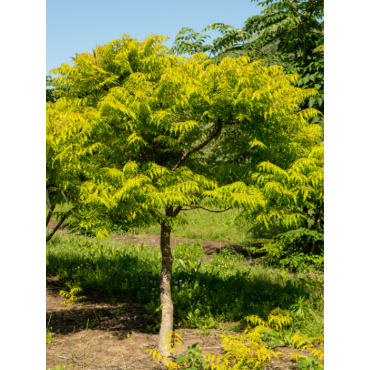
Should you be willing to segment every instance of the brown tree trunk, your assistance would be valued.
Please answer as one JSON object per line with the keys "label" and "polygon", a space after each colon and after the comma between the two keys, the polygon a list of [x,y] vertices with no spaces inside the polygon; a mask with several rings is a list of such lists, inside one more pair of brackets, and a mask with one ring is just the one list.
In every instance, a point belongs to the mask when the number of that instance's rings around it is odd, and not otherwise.
{"label": "brown tree trunk", "polygon": [[[168,341],[168,336],[173,330],[173,317],[174,309],[171,294],[171,279],[173,259],[170,247],[170,242],[171,226],[167,226],[163,221],[161,224],[161,238],[162,268],[160,278],[160,295],[162,311],[162,315],[161,326],[159,336],[159,347],[161,354],[167,358],[170,354],[171,344],[171,340]],[[166,209],[166,216],[172,216],[172,207]]]}

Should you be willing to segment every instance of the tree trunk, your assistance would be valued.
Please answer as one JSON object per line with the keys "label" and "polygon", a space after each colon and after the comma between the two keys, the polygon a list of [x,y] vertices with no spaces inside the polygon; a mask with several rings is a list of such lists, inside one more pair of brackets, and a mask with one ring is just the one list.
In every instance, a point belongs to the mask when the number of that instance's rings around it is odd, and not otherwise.
{"label": "tree trunk", "polygon": [[[167,226],[163,221],[161,224],[161,240],[162,266],[160,280],[160,295],[162,311],[162,315],[161,326],[159,336],[159,349],[163,356],[167,358],[170,354],[169,352],[171,348],[171,340],[167,341],[169,333],[173,331],[173,316],[174,310],[171,295],[171,279],[173,259],[170,247],[170,242],[171,226]],[[167,216],[172,215],[172,207],[165,210]]]}

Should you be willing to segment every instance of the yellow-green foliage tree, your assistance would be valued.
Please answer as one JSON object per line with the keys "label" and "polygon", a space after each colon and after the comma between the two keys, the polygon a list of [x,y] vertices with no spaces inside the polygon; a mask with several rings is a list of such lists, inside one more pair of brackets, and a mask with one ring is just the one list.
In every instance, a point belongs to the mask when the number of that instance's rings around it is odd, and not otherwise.
{"label": "yellow-green foliage tree", "polygon": [[[180,211],[200,207],[223,207],[235,199],[227,196],[210,198],[209,192],[218,190],[214,174],[209,169],[207,159],[222,135],[240,125],[246,130],[259,125],[261,132],[273,132],[278,137],[283,137],[284,150],[295,158],[301,146],[296,133],[313,131],[305,120],[318,114],[314,109],[299,111],[299,106],[306,98],[316,94],[316,90],[302,90],[291,85],[297,77],[284,74],[280,67],[262,67],[260,62],[251,63],[248,57],[236,59],[226,58],[218,65],[212,64],[203,53],[187,59],[170,55],[161,43],[165,37],[152,35],[141,43],[126,35],[88,53],[77,55],[71,66],[65,64],[52,71],[61,75],[55,80],[65,89],[60,91],[60,99],[48,108],[47,115],[51,131],[47,134],[53,144],[50,161],[58,171],[53,178],[48,176],[48,186],[54,185],[61,190],[71,188],[70,194],[85,213],[81,225],[87,225],[97,218],[104,221],[98,236],[108,235],[114,216],[130,219],[140,218],[159,223],[161,227],[162,267],[160,281],[162,317],[159,339],[159,348],[166,357],[170,349],[165,339],[173,329],[173,308],[171,293],[172,256],[170,246],[170,237],[173,224],[186,221]],[[265,204],[263,197],[245,197],[238,202],[239,206],[256,211]],[[249,145],[269,147],[262,137],[255,137]]]}

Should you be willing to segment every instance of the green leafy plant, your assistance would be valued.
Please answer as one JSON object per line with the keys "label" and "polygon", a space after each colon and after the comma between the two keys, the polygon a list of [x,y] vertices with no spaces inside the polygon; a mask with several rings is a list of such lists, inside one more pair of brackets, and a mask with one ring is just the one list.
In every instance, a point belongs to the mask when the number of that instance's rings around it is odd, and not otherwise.
{"label": "green leafy plant", "polygon": [[281,341],[279,338],[280,338],[280,335],[274,330],[270,328],[265,328],[261,330],[261,332],[263,335],[263,336],[262,340],[266,342],[267,342],[268,348],[271,349],[273,345],[276,346],[277,346],[283,343]]}
{"label": "green leafy plant", "polygon": [[85,296],[77,296],[77,294],[81,293],[82,289],[78,283],[72,284],[67,282],[66,284],[69,289],[70,290],[61,290],[59,294],[64,297],[68,299],[62,302],[65,306],[67,306],[74,305],[75,304],[86,298]]}
{"label": "green leafy plant", "polygon": [[48,344],[58,342],[58,339],[55,337],[54,336],[51,331],[52,327],[50,327],[50,323],[52,315],[50,315],[46,330],[46,344]]}
{"label": "green leafy plant", "polygon": [[197,370],[205,368],[204,360],[202,354],[202,350],[199,348],[197,348],[198,343],[196,343],[191,346],[187,347],[188,353],[187,355],[180,355],[176,360],[176,364],[181,364],[184,369],[186,368],[190,370]]}
{"label": "green leafy plant", "polygon": [[292,313],[298,317],[304,318],[309,312],[309,307],[307,302],[305,298],[303,297],[298,297],[294,302],[294,303],[295,304],[291,305],[290,310]]}
{"label": "green leafy plant", "polygon": [[116,320],[119,315],[120,315],[123,310],[124,312],[124,307],[119,307],[118,309],[117,307],[116,313],[114,315],[113,320]]}
{"label": "green leafy plant", "polygon": [[324,342],[324,338],[320,336],[316,335],[313,339],[313,341],[309,340],[304,334],[296,334],[293,338],[293,345],[297,348],[304,350],[310,350],[310,356],[304,357],[299,354],[291,354],[291,358],[295,358],[299,363],[295,366],[300,369],[310,370],[314,370],[323,369],[324,365],[318,360],[322,360],[324,356],[324,347],[322,346],[316,349],[313,345],[313,342],[316,342],[322,345]]}
{"label": "green leafy plant", "polygon": [[295,366],[298,368],[304,370],[315,370],[322,369],[324,368],[322,363],[319,361],[317,361],[318,357],[316,356],[308,356],[307,358],[303,357],[300,357],[298,360],[299,363]]}
{"label": "green leafy plant", "polygon": [[58,339],[52,335],[51,331],[47,330],[46,334],[47,334],[46,340],[46,344],[54,343],[58,342]]}
{"label": "green leafy plant", "polygon": [[90,324],[89,320],[89,318],[86,325],[87,329],[93,329],[97,324],[98,320],[96,319],[94,319]]}

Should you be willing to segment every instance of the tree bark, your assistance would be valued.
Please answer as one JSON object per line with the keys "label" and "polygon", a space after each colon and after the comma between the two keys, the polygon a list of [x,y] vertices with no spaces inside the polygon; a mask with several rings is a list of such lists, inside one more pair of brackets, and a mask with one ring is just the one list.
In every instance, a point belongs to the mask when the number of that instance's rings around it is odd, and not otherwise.
{"label": "tree bark", "polygon": [[[161,242],[162,265],[160,280],[160,295],[162,311],[162,315],[161,326],[159,336],[159,347],[160,351],[166,358],[170,355],[171,341],[166,341],[167,337],[173,330],[173,317],[174,309],[171,294],[171,279],[173,259],[170,247],[170,241],[171,227],[162,222],[161,225],[161,237],[160,244]],[[166,208],[166,216],[173,216],[173,211],[172,207]]]}

